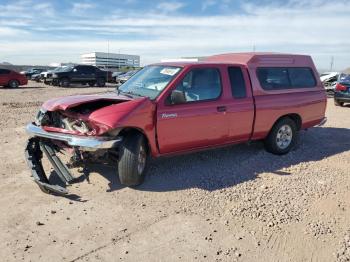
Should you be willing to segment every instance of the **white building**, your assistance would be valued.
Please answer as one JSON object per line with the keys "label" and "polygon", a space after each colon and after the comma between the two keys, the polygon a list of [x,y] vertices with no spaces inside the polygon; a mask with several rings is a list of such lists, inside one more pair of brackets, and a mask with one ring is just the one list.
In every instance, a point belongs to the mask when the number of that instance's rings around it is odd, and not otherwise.
{"label": "white building", "polygon": [[82,54],[81,57],[81,63],[83,64],[92,65],[96,66],[100,68],[108,68],[110,69],[124,67],[140,67],[140,56],[136,55],[119,54],[113,53],[94,52],[92,53]]}

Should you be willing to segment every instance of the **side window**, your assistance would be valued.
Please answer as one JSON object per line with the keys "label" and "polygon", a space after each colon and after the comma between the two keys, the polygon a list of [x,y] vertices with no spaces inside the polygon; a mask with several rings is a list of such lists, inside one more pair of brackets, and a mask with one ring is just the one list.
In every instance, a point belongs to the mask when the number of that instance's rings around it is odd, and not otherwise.
{"label": "side window", "polygon": [[311,68],[301,67],[291,67],[287,68],[257,68],[257,75],[262,88],[266,90],[272,90],[291,89],[313,87],[315,87],[317,83]]}
{"label": "side window", "polygon": [[0,69],[0,75],[2,75],[10,73],[10,71],[5,69]]}
{"label": "side window", "polygon": [[84,68],[83,72],[87,74],[91,74],[96,72],[94,71],[96,71],[94,67],[87,66],[85,67]]}
{"label": "side window", "polygon": [[257,70],[257,74],[261,85],[263,89],[267,90],[282,89],[286,89],[290,88],[290,84],[288,76],[288,72],[286,68],[260,68]]}
{"label": "side window", "polygon": [[176,90],[181,92],[184,94],[185,102],[199,101],[216,99],[220,96],[221,92],[221,82],[220,73],[218,69],[210,68],[204,68],[200,69],[194,69],[189,72],[186,75],[180,83],[176,88]]}
{"label": "side window", "polygon": [[291,86],[295,88],[312,87],[316,86],[316,81],[310,68],[291,68],[287,70],[289,71],[289,77],[291,82]]}
{"label": "side window", "polygon": [[233,97],[236,98],[245,98],[246,96],[246,87],[245,82],[242,71],[240,67],[228,67],[228,71],[230,80],[231,88]]}

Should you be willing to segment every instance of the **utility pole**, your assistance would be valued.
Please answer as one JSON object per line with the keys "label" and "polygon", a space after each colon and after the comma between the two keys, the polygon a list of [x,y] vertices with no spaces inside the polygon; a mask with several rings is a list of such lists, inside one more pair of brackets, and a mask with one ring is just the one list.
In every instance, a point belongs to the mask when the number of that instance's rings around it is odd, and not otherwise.
{"label": "utility pole", "polygon": [[334,61],[334,56],[332,56],[331,59],[330,67],[330,71],[333,71]]}
{"label": "utility pole", "polygon": [[121,60],[120,54],[121,56],[120,52],[120,48],[119,47],[118,54],[118,69],[120,72],[120,58]]}
{"label": "utility pole", "polygon": [[106,80],[108,83],[109,77],[109,41],[108,39],[107,46],[107,71],[106,69],[107,73],[107,76]]}

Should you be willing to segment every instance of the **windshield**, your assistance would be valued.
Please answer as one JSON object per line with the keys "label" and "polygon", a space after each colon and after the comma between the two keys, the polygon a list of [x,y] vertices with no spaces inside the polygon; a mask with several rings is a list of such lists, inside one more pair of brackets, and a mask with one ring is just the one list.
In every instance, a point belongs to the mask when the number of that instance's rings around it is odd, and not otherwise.
{"label": "windshield", "polygon": [[58,67],[52,70],[52,72],[57,72],[62,71],[62,69],[66,68],[66,66],[62,66],[64,67]]}
{"label": "windshield", "polygon": [[341,83],[350,84],[350,74],[346,74],[342,73],[343,74],[340,74],[338,82]]}
{"label": "windshield", "polygon": [[67,72],[71,71],[74,67],[75,66],[66,66],[62,67],[55,72]]}
{"label": "windshield", "polygon": [[129,80],[119,87],[118,91],[121,93],[132,95],[149,97],[151,99],[155,99],[164,89],[173,78],[180,72],[181,68],[172,66],[163,66],[148,66],[144,68],[131,77]]}

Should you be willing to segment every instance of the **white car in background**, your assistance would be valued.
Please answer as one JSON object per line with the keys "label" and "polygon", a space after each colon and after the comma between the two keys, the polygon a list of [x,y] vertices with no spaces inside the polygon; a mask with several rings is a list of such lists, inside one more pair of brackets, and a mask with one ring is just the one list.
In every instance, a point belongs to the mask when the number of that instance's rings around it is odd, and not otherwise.
{"label": "white car in background", "polygon": [[320,79],[324,86],[327,92],[334,92],[336,83],[338,79],[340,73],[338,72],[325,72],[320,75]]}
{"label": "white car in background", "polygon": [[49,77],[51,77],[51,74],[55,72],[59,71],[67,66],[60,66],[62,67],[58,67],[52,70],[48,70],[44,72],[43,71],[40,75],[40,79],[46,84],[46,79]]}

